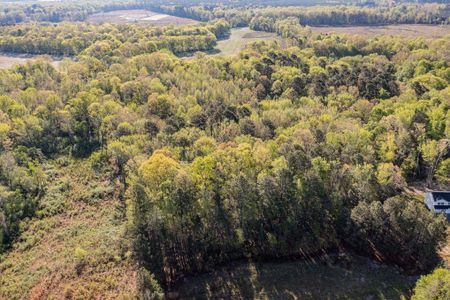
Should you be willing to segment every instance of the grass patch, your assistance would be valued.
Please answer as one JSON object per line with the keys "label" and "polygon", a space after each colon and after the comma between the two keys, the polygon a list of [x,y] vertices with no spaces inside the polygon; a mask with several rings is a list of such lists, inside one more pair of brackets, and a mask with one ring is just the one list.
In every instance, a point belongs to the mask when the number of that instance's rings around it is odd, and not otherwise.
{"label": "grass patch", "polygon": [[178,287],[178,291],[182,299],[408,299],[416,279],[403,274],[397,268],[376,264],[361,257],[354,257],[350,265],[329,265],[303,261],[272,263],[250,262],[237,262],[218,269],[216,271],[187,279],[183,284]]}
{"label": "grass patch", "polygon": [[239,54],[241,50],[250,44],[254,42],[261,41],[282,41],[275,33],[271,33],[254,31],[246,27],[246,28],[231,29],[231,36],[227,39],[218,41],[216,48],[218,52],[212,55],[235,55]]}

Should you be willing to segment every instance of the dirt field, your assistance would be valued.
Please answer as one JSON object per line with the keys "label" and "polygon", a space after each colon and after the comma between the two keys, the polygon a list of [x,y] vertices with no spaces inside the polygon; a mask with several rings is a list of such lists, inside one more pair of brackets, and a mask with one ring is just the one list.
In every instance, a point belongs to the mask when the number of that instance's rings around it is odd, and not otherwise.
{"label": "dirt field", "polygon": [[219,52],[215,55],[234,55],[238,54],[243,48],[253,42],[259,41],[263,41],[280,40],[275,33],[271,33],[254,31],[248,28],[240,28],[231,30],[231,35],[228,39],[224,40],[218,41],[216,48]]}
{"label": "dirt field", "polygon": [[99,13],[92,15],[88,17],[87,22],[98,24],[105,23],[116,23],[120,24],[131,23],[146,24],[160,26],[164,26],[173,25],[177,26],[193,24],[199,23],[196,20],[178,17],[158,13],[147,10],[120,10],[104,13]]}
{"label": "dirt field", "polygon": [[34,60],[39,59],[39,58],[50,62],[53,66],[58,67],[58,66],[62,60],[61,58],[56,58],[48,56],[23,55],[20,55],[0,53],[0,69],[6,69],[10,68],[15,65],[22,64],[26,63],[26,62]]}
{"label": "dirt field", "polygon": [[341,34],[343,33],[361,35],[372,37],[372,36],[387,35],[397,36],[414,37],[441,37],[450,34],[450,25],[446,25],[441,26],[435,25],[414,25],[405,24],[401,25],[373,26],[362,26],[340,27],[310,27],[313,33],[337,33]]}

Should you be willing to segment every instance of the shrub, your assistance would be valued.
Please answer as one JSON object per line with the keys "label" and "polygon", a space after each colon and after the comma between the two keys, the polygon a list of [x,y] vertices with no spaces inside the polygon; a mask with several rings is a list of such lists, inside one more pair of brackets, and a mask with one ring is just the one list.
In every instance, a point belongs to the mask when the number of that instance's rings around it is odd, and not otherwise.
{"label": "shrub", "polygon": [[101,150],[99,151],[93,152],[90,157],[90,159],[91,167],[96,171],[100,171],[104,170],[105,167],[109,165],[109,157],[105,151]]}
{"label": "shrub", "polygon": [[75,270],[77,274],[77,275],[81,275],[82,272],[87,263],[87,251],[79,247],[77,247],[74,252],[75,266]]}
{"label": "shrub", "polygon": [[45,217],[53,216],[62,212],[66,205],[67,192],[70,188],[70,184],[67,179],[63,179],[57,184],[50,186],[48,190],[41,200],[40,199],[36,213],[37,216],[42,218]]}
{"label": "shrub", "polygon": [[414,290],[414,295],[412,296],[412,300],[445,300],[450,299],[450,271],[445,269],[440,268],[435,270],[432,274],[421,277],[418,281]]}
{"label": "shrub", "polygon": [[114,193],[114,187],[113,187],[109,185],[100,185],[98,186],[94,186],[90,188],[87,189],[81,196],[81,200],[87,203],[94,203],[109,197]]}
{"label": "shrub", "polygon": [[149,271],[142,267],[139,269],[137,274],[138,278],[137,277],[138,290],[140,291],[142,299],[156,300],[157,299],[164,299],[164,295],[161,287],[155,277]]}

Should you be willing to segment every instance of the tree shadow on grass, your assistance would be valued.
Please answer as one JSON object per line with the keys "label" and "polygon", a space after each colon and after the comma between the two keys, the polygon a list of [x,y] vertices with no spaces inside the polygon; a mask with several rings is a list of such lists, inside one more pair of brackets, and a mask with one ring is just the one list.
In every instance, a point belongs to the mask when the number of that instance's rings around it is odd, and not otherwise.
{"label": "tree shadow on grass", "polygon": [[242,261],[230,263],[211,272],[188,278],[178,286],[181,299],[326,299],[403,299],[409,298],[415,279],[401,273],[396,268],[375,264],[369,260],[357,257],[350,266],[332,265],[321,262],[313,261],[258,262],[250,261]]}

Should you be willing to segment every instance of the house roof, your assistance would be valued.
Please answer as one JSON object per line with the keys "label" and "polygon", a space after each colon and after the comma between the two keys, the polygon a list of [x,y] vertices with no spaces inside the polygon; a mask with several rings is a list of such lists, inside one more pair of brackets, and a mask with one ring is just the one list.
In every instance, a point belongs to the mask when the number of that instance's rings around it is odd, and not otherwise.
{"label": "house roof", "polygon": [[436,192],[431,192],[432,195],[434,200],[436,201],[440,200],[444,200],[450,202],[450,191],[438,191]]}

